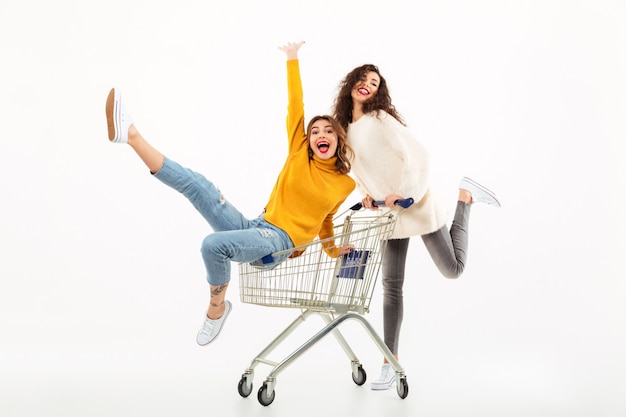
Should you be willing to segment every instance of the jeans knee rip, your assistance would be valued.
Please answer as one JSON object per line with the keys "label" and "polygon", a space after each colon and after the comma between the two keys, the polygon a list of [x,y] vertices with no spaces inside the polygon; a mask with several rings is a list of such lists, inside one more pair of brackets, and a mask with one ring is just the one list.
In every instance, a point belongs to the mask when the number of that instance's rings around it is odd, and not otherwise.
{"label": "jeans knee rip", "polygon": [[271,229],[263,228],[257,228],[256,230],[260,233],[262,237],[271,237],[273,236],[273,232]]}
{"label": "jeans knee rip", "polygon": [[219,196],[219,203],[220,205],[224,205],[226,202],[226,200],[224,196],[219,189],[216,190],[220,193]]}

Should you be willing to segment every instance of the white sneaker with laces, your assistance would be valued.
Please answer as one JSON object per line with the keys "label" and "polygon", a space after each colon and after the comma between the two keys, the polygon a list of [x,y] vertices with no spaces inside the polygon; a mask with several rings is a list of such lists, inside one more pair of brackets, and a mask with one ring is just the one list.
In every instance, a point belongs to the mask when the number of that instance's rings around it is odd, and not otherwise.
{"label": "white sneaker with laces", "polygon": [[130,116],[122,104],[121,95],[115,88],[112,88],[108,96],[105,108],[106,112],[108,132],[108,137],[111,142],[118,143],[128,143],[128,129],[133,123]]}
{"label": "white sneaker with laces", "polygon": [[232,304],[228,300],[224,300],[225,308],[223,315],[219,319],[213,320],[206,317],[204,323],[202,327],[199,331],[197,335],[197,343],[202,346],[206,345],[210,343],[217,338],[226,319],[232,309]]}
{"label": "white sneaker with laces", "polygon": [[466,190],[470,192],[472,196],[472,203],[478,202],[499,207],[501,206],[496,196],[493,192],[476,182],[467,177],[463,177],[458,188]]}
{"label": "white sneaker with laces", "polygon": [[395,381],[396,377],[396,373],[395,372],[389,363],[385,363],[382,367],[381,374],[379,378],[371,383],[371,390],[386,390],[390,388]]}

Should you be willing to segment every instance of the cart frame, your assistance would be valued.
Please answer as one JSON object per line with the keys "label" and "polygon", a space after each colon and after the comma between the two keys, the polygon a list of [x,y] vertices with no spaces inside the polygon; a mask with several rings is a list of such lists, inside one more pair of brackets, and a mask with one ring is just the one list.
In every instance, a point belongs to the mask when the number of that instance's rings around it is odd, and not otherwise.
{"label": "cart frame", "polygon": [[[386,210],[377,215],[365,215],[359,211],[360,205],[351,207],[349,215],[343,215],[343,222],[335,226],[335,234],[333,238],[315,240],[311,243],[273,254],[269,259],[285,259],[286,254],[291,256],[286,260],[267,264],[251,263],[239,263],[240,300],[244,303],[273,307],[300,309],[300,315],[255,356],[242,375],[238,385],[238,392],[243,397],[248,397],[253,389],[254,370],[258,364],[270,365],[272,369],[258,391],[257,398],[260,404],[267,406],[274,401],[277,376],[306,351],[326,336],[332,334],[350,360],[353,380],[359,386],[366,382],[366,372],[338,327],[348,320],[358,321],[396,373],[396,387],[399,397],[403,399],[408,395],[408,384],[404,369],[366,318],[381,265],[386,240],[390,238],[396,223],[397,215],[393,210]],[[322,318],[324,326],[298,348],[279,361],[269,359],[270,354],[298,328],[312,314]],[[333,249],[347,244],[354,245],[354,250],[349,254],[334,258],[328,255]]]}

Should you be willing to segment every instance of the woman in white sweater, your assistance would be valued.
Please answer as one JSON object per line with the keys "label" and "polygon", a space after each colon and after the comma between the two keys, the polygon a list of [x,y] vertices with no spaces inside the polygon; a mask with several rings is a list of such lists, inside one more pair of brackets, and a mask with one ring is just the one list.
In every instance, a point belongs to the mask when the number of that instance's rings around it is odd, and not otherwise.
{"label": "woman in white sweater", "polygon": [[[362,202],[365,207],[375,209],[372,204],[375,200],[382,200],[391,208],[396,200],[412,197],[416,203],[407,209],[400,211],[393,236],[387,243],[382,269],[383,294],[384,339],[391,352],[398,358],[398,343],[403,314],[403,296],[402,291],[406,258],[410,236],[420,236],[437,267],[446,278],[458,278],[462,273],[465,265],[468,243],[468,228],[471,203],[481,202],[499,207],[500,203],[492,192],[466,177],[461,180],[457,206],[451,228],[447,228],[446,211],[443,206],[431,192],[429,185],[429,158],[427,150],[408,128],[392,103],[387,84],[376,66],[368,64],[353,69],[341,82],[334,104],[334,117],[347,130],[348,142],[355,152],[351,171],[365,197]],[[389,364],[384,362],[380,378],[372,383],[372,389],[389,389],[395,380],[395,373]]]}

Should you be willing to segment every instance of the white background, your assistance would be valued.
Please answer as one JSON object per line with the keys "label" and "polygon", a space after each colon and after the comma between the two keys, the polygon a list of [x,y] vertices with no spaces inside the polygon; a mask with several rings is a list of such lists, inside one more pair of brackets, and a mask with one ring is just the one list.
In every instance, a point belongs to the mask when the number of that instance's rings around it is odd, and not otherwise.
{"label": "white background", "polygon": [[[329,1],[111,1],[105,2],[0,0],[0,414],[4,416],[203,416],[225,411],[228,415],[491,416],[626,416],[626,286],[623,274],[626,172],[623,161],[626,126],[626,3],[622,1],[521,0]],[[433,185],[448,203],[451,220],[459,179],[466,174],[496,191],[504,204],[501,209],[475,205],[472,212],[469,264],[460,280],[446,280],[438,274],[419,239],[412,240],[405,292],[407,301],[400,356],[411,389],[408,397],[401,401],[394,390],[378,392],[353,384],[347,359],[333,339],[323,341],[279,376],[274,404],[263,408],[254,397],[269,368],[258,366],[253,395],[244,400],[237,393],[238,378],[259,350],[291,321],[298,312],[239,303],[236,274],[228,294],[235,307],[218,342],[202,349],[194,342],[209,297],[199,247],[209,229],[187,201],[152,178],[130,148],[107,141],[104,105],[110,87],[118,87],[137,126],[163,153],[211,178],[240,210],[254,217],[262,209],[285,156],[285,56],[276,47],[298,39],[307,41],[300,54],[307,116],[329,112],[338,81],[357,64],[377,63],[389,83],[395,104],[433,155]],[[357,324],[344,329],[371,380],[377,378],[382,356]],[[381,331],[380,284],[367,319]],[[306,321],[302,337],[311,336],[321,322]]]}

